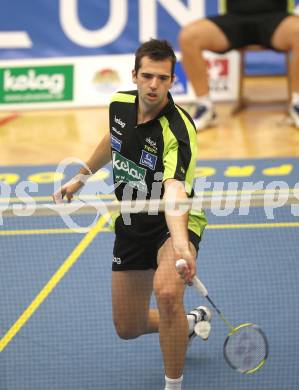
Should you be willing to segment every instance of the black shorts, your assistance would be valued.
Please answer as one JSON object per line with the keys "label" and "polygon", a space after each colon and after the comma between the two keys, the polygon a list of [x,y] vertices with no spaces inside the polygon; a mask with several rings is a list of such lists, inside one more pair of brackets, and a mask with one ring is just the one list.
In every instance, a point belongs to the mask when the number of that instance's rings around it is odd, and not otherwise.
{"label": "black shorts", "polygon": [[215,16],[207,18],[218,26],[223,32],[230,42],[230,46],[228,50],[241,48],[247,45],[258,44],[270,49],[278,50],[272,47],[271,40],[274,32],[280,23],[290,14],[286,12],[276,12],[274,13],[268,13],[256,15],[244,15],[228,14]]}
{"label": "black shorts", "polygon": [[[158,250],[170,236],[168,231],[163,236],[157,237],[157,241],[150,243],[143,243],[138,241],[134,241],[125,237],[117,236],[114,243],[112,267],[112,271],[135,270],[157,269],[157,258]],[[188,229],[189,236],[189,240],[194,246],[197,252],[198,251],[199,243],[202,238],[192,231]]]}
{"label": "black shorts", "polygon": [[[115,239],[113,251],[112,271],[136,270],[157,269],[157,257],[159,249],[170,236],[164,214],[160,213],[156,215],[151,216],[140,213],[140,214],[131,215],[130,224],[124,223],[124,218],[120,215],[116,218],[114,223]],[[207,219],[203,210],[198,211],[194,210],[190,210],[188,220],[189,241],[193,244],[197,253],[200,241],[207,223]]]}

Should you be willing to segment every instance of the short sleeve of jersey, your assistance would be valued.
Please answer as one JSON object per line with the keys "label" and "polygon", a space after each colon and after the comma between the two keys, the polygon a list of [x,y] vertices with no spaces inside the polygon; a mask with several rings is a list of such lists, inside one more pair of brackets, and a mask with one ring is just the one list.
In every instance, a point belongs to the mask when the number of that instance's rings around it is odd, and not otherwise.
{"label": "short sleeve of jersey", "polygon": [[160,122],[163,129],[163,139],[164,143],[163,160],[164,167],[163,180],[174,179],[185,182],[186,192],[190,195],[192,191],[195,169],[197,153],[197,146],[196,131],[192,122],[182,110],[178,106],[177,109],[173,115],[169,118],[165,117],[160,118]]}

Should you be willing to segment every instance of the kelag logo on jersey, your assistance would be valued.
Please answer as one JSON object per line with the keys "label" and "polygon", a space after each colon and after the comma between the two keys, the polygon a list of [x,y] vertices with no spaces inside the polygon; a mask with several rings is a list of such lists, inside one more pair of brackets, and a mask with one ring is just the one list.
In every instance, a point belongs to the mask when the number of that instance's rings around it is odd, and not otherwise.
{"label": "kelag logo on jersey", "polygon": [[124,157],[117,152],[112,152],[112,163],[115,181],[118,182],[123,182],[127,183],[132,187],[137,189],[143,192],[147,192],[147,187],[145,182],[146,170],[140,167],[132,161]]}
{"label": "kelag logo on jersey", "polygon": [[112,134],[110,138],[111,140],[111,144],[112,148],[120,152],[122,143],[123,142],[114,136]]}
{"label": "kelag logo on jersey", "polygon": [[157,158],[158,157],[144,150],[142,150],[142,154],[140,160],[140,164],[141,164],[153,170],[155,169]]}

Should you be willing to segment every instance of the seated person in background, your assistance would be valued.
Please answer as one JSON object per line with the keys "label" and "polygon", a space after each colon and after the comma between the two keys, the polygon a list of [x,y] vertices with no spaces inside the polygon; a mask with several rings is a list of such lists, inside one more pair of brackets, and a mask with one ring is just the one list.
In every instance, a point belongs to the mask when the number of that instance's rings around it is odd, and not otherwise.
{"label": "seated person in background", "polygon": [[203,50],[221,53],[253,44],[258,44],[277,51],[293,51],[290,60],[290,73],[292,96],[289,112],[296,127],[299,128],[299,16],[291,15],[287,10],[293,1],[283,0],[227,0],[225,14],[211,17],[195,21],[183,27],[179,35],[179,41],[184,69],[196,96],[196,110],[193,119],[198,130],[211,126],[216,116],[209,94],[209,84],[206,64],[202,54]]}

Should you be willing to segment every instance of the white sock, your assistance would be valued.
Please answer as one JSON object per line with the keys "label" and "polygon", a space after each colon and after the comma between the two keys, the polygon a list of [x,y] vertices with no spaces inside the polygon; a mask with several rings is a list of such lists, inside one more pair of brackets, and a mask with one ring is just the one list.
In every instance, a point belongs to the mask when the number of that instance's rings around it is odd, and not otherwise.
{"label": "white sock", "polygon": [[293,92],[292,95],[292,104],[294,105],[298,105],[299,103],[299,92]]}
{"label": "white sock", "polygon": [[212,106],[212,102],[209,94],[205,94],[207,95],[198,96],[196,97],[196,101],[195,99],[197,105],[203,105],[209,108],[213,107]]}
{"label": "white sock", "polygon": [[168,378],[165,374],[165,386],[164,390],[181,390],[181,386],[183,379],[183,374],[180,378],[174,379]]}

